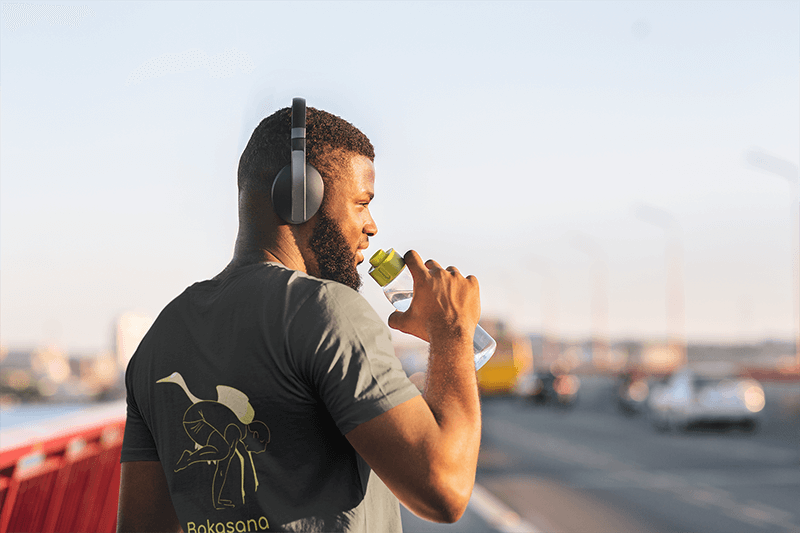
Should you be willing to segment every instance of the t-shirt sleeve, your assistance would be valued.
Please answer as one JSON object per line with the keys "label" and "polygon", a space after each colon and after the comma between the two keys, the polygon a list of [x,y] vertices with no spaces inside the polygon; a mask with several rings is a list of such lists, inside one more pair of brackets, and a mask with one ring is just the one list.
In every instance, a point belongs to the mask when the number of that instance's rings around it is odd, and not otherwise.
{"label": "t-shirt sleeve", "polygon": [[159,457],[154,439],[150,430],[142,416],[135,399],[135,394],[132,384],[132,375],[136,370],[132,363],[126,373],[127,409],[127,414],[120,462],[139,461],[158,461]]}
{"label": "t-shirt sleeve", "polygon": [[342,434],[346,434],[357,426],[420,394],[418,389],[410,382],[394,352],[389,330],[365,299],[355,291],[341,284],[331,282],[323,284],[317,292],[303,303],[289,324],[288,335],[292,355],[311,386],[316,391]]}

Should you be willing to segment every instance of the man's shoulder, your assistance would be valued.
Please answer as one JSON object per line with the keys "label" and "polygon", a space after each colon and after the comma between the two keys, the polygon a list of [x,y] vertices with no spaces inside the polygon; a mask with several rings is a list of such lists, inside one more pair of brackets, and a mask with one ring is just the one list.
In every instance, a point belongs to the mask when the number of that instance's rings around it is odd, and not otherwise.
{"label": "man's shoulder", "polygon": [[272,290],[283,287],[302,288],[314,291],[327,282],[296,270],[291,269],[279,263],[267,262],[239,267],[223,277],[219,277],[197,282],[188,287],[180,297],[187,294],[209,292],[224,292],[244,289],[249,291]]}
{"label": "man's shoulder", "polygon": [[299,292],[304,293],[308,304],[323,309],[326,314],[349,314],[356,310],[365,310],[372,311],[372,307],[360,293],[352,288],[339,282],[317,278],[303,273],[299,273],[298,286],[303,288]]}
{"label": "man's shoulder", "polygon": [[363,306],[371,307],[359,292],[348,286],[332,280],[322,279],[301,271],[291,269],[278,263],[265,263],[245,269],[239,278],[231,278],[232,283],[240,284],[245,290],[255,292],[268,291],[274,294],[277,291],[285,291],[286,303],[301,304],[305,302],[312,302],[325,307],[347,308],[351,306]]}
{"label": "man's shoulder", "polygon": [[307,296],[313,294],[321,301],[334,301],[338,302],[365,301],[360,293],[348,286],[332,280],[322,279],[301,271],[291,269],[276,263],[268,263],[265,267],[256,270],[255,275],[261,278],[275,281],[286,286],[293,294]]}

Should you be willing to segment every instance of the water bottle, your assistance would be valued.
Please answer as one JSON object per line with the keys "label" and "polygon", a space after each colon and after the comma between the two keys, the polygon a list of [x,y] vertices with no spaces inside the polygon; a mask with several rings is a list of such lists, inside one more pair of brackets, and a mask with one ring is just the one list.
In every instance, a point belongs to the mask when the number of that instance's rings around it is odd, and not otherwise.
{"label": "water bottle", "polygon": [[[392,249],[385,251],[379,248],[370,259],[370,266],[369,273],[382,287],[384,293],[392,305],[400,311],[406,311],[410,306],[413,294],[413,279],[402,257]],[[482,367],[494,353],[496,348],[496,341],[478,324],[474,333],[473,343],[475,366],[476,370]]]}

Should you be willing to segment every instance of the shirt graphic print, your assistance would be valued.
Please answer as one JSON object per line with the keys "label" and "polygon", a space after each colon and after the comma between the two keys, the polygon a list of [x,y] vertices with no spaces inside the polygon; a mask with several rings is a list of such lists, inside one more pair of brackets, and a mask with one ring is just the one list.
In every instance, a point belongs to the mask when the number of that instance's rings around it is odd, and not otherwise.
{"label": "shirt graphic print", "polygon": [[[183,449],[173,469],[176,474],[188,468],[215,467],[210,489],[213,506],[217,510],[232,508],[245,503],[249,491],[256,492],[259,484],[253,456],[264,452],[270,440],[270,431],[266,424],[254,419],[255,413],[247,395],[232,387],[221,385],[216,386],[217,400],[202,400],[192,394],[180,373],[174,372],[167,377],[160,379],[156,383],[172,383],[181,387],[191,403],[184,413],[182,420],[183,429],[193,444],[187,443],[188,449]],[[238,467],[241,475],[235,477],[241,482],[239,487],[228,486],[228,475],[232,467]],[[252,485],[245,483],[245,469],[247,465],[252,471],[254,481]]]}

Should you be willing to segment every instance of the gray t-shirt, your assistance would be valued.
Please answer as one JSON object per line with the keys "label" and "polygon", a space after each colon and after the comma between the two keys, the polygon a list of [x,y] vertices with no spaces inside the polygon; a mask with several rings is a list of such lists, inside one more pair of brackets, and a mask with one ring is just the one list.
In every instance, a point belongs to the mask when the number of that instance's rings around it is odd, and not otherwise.
{"label": "gray t-shirt", "polygon": [[271,262],[240,268],[221,281],[206,281],[192,285],[163,310],[131,359],[125,376],[129,407],[121,461],[160,460],[164,469],[173,505],[185,533],[227,533],[249,531],[391,532],[401,530],[398,501],[343,436],[360,424],[418,395],[394,354],[389,331],[363,297],[345,285],[318,279]]}

